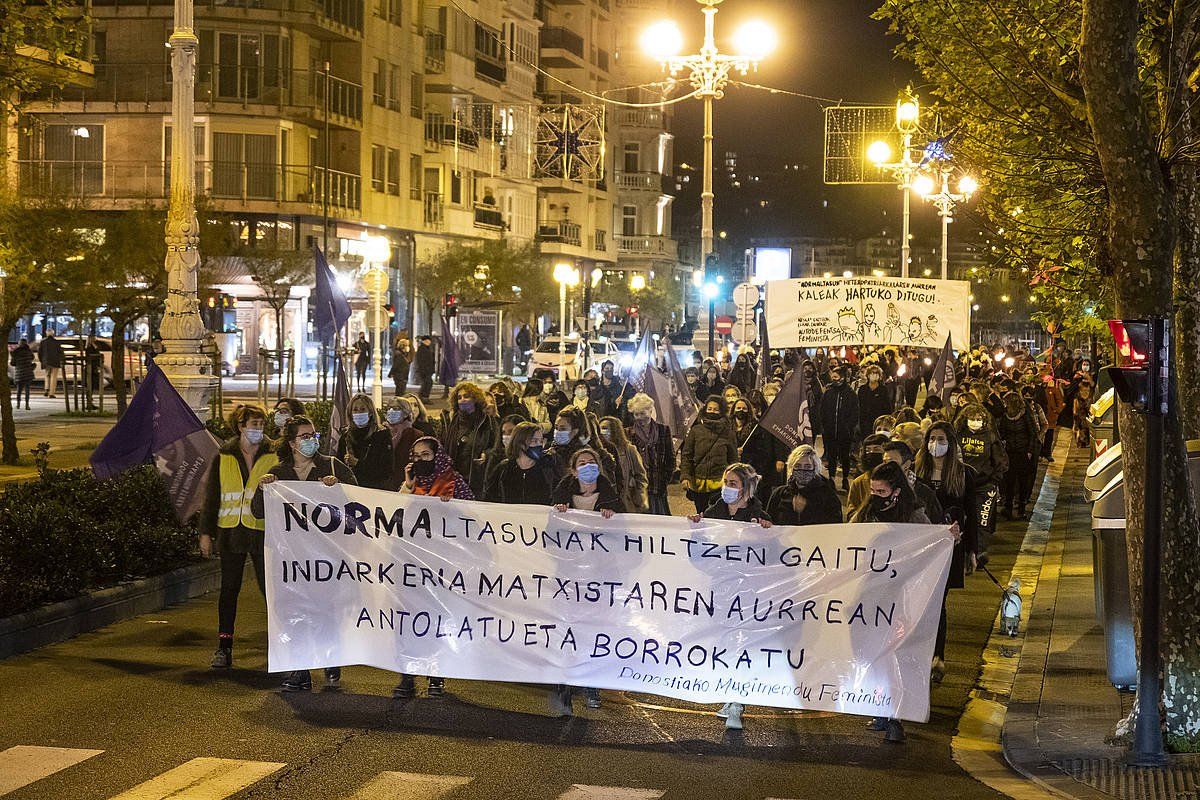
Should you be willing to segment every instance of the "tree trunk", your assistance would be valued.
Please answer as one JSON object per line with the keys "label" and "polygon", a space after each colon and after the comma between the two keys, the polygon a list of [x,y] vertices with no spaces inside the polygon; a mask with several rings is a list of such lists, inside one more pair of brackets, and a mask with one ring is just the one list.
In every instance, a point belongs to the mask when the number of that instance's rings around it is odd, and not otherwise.
{"label": "tree trunk", "polygon": [[125,371],[125,336],[129,321],[124,317],[113,317],[113,328],[111,344],[111,370],[118,420],[126,413],[128,402]]}
{"label": "tree trunk", "polygon": [[277,369],[277,400],[282,398],[284,382],[283,378],[284,374],[283,356],[284,342],[284,328],[283,307],[275,308],[276,346],[277,357],[276,361]]}
{"label": "tree trunk", "polygon": [[[1113,267],[1111,278],[1117,313],[1120,317],[1171,316],[1177,215],[1158,153],[1154,127],[1142,97],[1137,46],[1139,10],[1138,0],[1084,0],[1080,64],[1089,120],[1108,193],[1106,254]],[[1164,720],[1167,734],[1192,738],[1200,736],[1200,632],[1195,601],[1200,564],[1200,530],[1189,480],[1177,392],[1174,412],[1165,421],[1163,480],[1163,576],[1162,636],[1164,673]],[[1145,433],[1143,420],[1121,407],[1130,580],[1136,614],[1140,604],[1142,581],[1142,502],[1146,489],[1143,478]]]}
{"label": "tree trunk", "polygon": [[16,435],[12,404],[12,389],[8,374],[9,358],[8,339],[12,328],[12,324],[2,324],[0,328],[0,439],[2,439],[2,453],[0,459],[5,465],[16,465],[19,461],[19,451]]}
{"label": "tree trunk", "polygon": [[[1200,439],[1200,177],[1194,164],[1178,159],[1172,166],[1172,182],[1175,190],[1179,225],[1174,274],[1174,294],[1176,302],[1174,342],[1178,375],[1180,409],[1185,439]],[[1181,109],[1181,143],[1191,143],[1200,132],[1200,120],[1191,109]]]}

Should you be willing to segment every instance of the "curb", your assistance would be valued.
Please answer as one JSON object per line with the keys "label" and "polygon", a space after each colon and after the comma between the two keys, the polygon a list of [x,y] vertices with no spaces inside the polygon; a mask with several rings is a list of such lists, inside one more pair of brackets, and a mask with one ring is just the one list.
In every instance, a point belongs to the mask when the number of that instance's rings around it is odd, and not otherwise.
{"label": "curb", "polygon": [[219,588],[220,566],[218,561],[201,561],[158,576],[137,580],[5,618],[0,619],[0,660],[50,644],[54,644],[135,616],[160,610],[169,605],[181,603]]}

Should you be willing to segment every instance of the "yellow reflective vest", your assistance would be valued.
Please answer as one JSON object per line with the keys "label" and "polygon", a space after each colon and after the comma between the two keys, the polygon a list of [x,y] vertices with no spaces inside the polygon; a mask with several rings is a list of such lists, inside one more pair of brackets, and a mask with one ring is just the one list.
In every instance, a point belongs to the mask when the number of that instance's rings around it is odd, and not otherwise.
{"label": "yellow reflective vest", "polygon": [[220,499],[217,517],[217,526],[221,528],[235,528],[241,525],[247,528],[260,531],[265,530],[265,521],[252,513],[251,503],[262,479],[278,462],[278,457],[274,453],[264,454],[254,463],[249,473],[248,479],[243,486],[241,466],[238,462],[240,456],[221,452],[219,465]]}

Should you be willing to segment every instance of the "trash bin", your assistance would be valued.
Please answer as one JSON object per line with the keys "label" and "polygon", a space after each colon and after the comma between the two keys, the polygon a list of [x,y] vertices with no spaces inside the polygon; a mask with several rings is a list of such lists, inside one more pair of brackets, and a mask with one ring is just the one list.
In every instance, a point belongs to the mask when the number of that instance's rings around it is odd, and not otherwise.
{"label": "trash bin", "polygon": [[1100,396],[1091,406],[1089,410],[1090,414],[1092,437],[1092,459],[1097,459],[1113,445],[1116,405],[1114,401],[1114,390],[1110,388]]}
{"label": "trash bin", "polygon": [[[1090,466],[1084,484],[1085,492],[1092,503],[1092,519],[1095,597],[1097,621],[1104,627],[1108,678],[1116,688],[1132,690],[1137,683],[1137,668],[1127,561],[1125,503],[1123,473],[1120,469],[1120,444],[1105,453]],[[1200,439],[1187,442],[1188,464],[1194,490],[1200,486]],[[1107,477],[1101,488],[1096,488]]]}

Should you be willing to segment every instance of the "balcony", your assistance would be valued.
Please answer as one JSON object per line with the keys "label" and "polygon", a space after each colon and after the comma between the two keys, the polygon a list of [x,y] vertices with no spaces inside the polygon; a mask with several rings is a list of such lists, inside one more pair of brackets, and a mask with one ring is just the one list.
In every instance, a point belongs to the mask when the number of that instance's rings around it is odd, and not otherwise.
{"label": "balcony", "polygon": [[443,226],[444,220],[444,206],[443,197],[440,193],[434,192],[425,192],[423,205],[424,207],[424,223],[429,229],[439,230]]}
{"label": "balcony", "polygon": [[673,238],[662,236],[635,236],[617,235],[616,239],[618,253],[622,255],[632,255],[667,258],[675,260],[677,256],[677,244]]}
{"label": "balcony", "polygon": [[607,233],[603,230],[595,230],[593,237],[593,248],[594,250],[603,252],[607,250]]}
{"label": "balcony", "polygon": [[477,52],[475,56],[475,73],[478,78],[497,84],[502,84],[506,79],[507,72],[506,65],[503,59],[498,59],[482,53]]}
{"label": "balcony", "polygon": [[[105,199],[121,205],[137,204],[149,200],[163,200],[169,197],[170,163],[162,160],[86,162],[28,160],[17,162],[20,192],[32,196],[54,195],[75,198]],[[299,204],[305,211],[314,212],[321,208],[324,195],[324,169],[307,165],[254,164],[240,161],[198,161],[195,168],[196,191],[219,201],[234,201],[264,211],[263,203],[275,210],[279,204]],[[361,207],[361,176],[330,169],[329,174],[329,205],[334,209],[358,211]]]}
{"label": "balcony", "polygon": [[[584,43],[582,37],[568,29],[560,27],[542,28],[540,39],[541,59],[544,64],[552,67],[575,68],[583,66],[584,54]],[[569,54],[575,58],[568,57],[564,54]]]}
{"label": "balcony", "polygon": [[566,244],[578,247],[582,245],[581,226],[569,221],[564,220],[556,222],[541,222],[538,226],[537,239],[542,242]]}
{"label": "balcony", "polygon": [[662,188],[662,177],[659,173],[643,172],[616,172],[616,185],[618,189],[629,190],[644,190],[659,193]]}
{"label": "balcony", "polygon": [[474,223],[475,227],[487,230],[503,231],[506,227],[500,208],[494,205],[476,202],[474,205]]}
{"label": "balcony", "polygon": [[438,150],[443,144],[457,145],[466,149],[475,150],[479,147],[480,134],[473,126],[452,119],[448,120],[442,113],[433,112],[425,115],[425,137],[427,149]]}
{"label": "balcony", "polygon": [[439,73],[445,70],[445,34],[439,31],[427,31],[424,36],[425,42],[425,69],[427,73]]}
{"label": "balcony", "polygon": [[[361,124],[363,116],[363,90],[361,85],[330,75],[329,80],[329,109],[332,114]],[[310,97],[320,109],[325,109],[325,73],[313,71],[310,75],[308,86],[310,90]]]}
{"label": "balcony", "polygon": [[647,128],[659,130],[663,129],[663,116],[661,110],[651,109],[623,109],[620,113],[620,126],[625,127]]}
{"label": "balcony", "polygon": [[[338,38],[361,40],[364,27],[364,0],[201,0],[194,5],[197,18],[210,18],[214,17],[252,22],[269,22],[282,23],[318,38]],[[137,8],[145,9],[146,2],[133,2],[129,0],[93,0],[92,5]]]}

